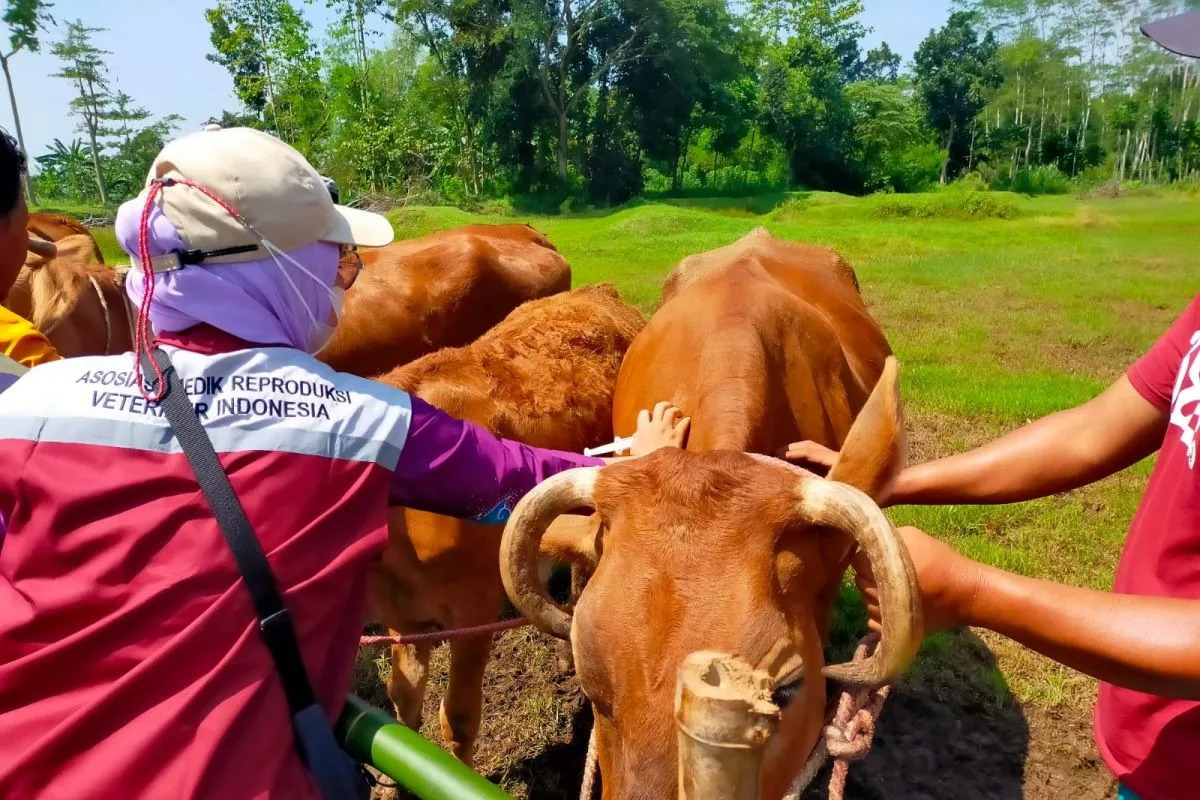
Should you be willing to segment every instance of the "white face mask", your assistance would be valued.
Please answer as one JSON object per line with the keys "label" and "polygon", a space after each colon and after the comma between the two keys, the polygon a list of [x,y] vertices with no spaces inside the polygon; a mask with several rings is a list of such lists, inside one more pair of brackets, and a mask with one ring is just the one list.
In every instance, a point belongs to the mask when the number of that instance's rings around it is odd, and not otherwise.
{"label": "white face mask", "polygon": [[[342,314],[345,294],[345,290],[339,287],[327,287],[308,269],[267,240],[263,239],[262,243],[299,299],[309,318],[310,328],[305,350],[311,355],[317,355],[327,346],[333,336]],[[280,262],[281,257],[303,273],[328,292],[332,309],[333,325],[325,320],[318,320],[312,309],[309,307],[289,273]]]}

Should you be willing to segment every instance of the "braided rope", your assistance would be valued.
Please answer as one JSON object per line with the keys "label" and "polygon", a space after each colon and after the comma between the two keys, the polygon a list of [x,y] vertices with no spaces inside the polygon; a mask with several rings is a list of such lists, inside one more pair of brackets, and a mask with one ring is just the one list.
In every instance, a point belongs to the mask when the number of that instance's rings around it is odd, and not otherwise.
{"label": "braided rope", "polygon": [[[835,714],[822,731],[822,736],[789,790],[784,796],[784,800],[797,800],[828,757],[834,761],[828,789],[828,800],[843,800],[850,763],[864,759],[869,754],[876,731],[876,724],[892,687],[886,686],[875,689],[854,689],[841,692]],[[860,640],[853,657],[854,662],[863,661],[873,652],[879,641],[878,635],[872,634]]]}

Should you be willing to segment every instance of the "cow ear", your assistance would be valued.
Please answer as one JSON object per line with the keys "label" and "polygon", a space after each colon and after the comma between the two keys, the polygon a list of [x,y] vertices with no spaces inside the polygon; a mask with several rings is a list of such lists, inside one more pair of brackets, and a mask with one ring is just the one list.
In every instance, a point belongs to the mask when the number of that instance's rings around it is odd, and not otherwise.
{"label": "cow ear", "polygon": [[854,486],[875,499],[883,497],[888,491],[904,465],[906,453],[906,438],[899,389],[897,360],[889,355],[877,384],[855,420],[842,447],[837,461],[828,474],[829,479]]}

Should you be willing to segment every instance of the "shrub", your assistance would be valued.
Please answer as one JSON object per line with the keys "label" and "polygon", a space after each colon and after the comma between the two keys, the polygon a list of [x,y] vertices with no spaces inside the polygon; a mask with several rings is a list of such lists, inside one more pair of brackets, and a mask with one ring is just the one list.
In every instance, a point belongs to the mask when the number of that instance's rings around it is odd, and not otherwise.
{"label": "shrub", "polygon": [[1065,194],[1070,190],[1070,179],[1054,165],[1037,165],[1019,170],[1014,177],[1010,179],[1005,176],[998,180],[994,188],[1030,195]]}
{"label": "shrub", "polygon": [[1010,219],[1019,215],[1018,207],[1011,200],[986,192],[949,190],[940,192],[911,195],[874,195],[871,199],[873,216],[884,218],[917,219],[946,218],[971,219]]}
{"label": "shrub", "polygon": [[943,190],[954,191],[969,191],[984,192],[989,190],[989,185],[987,181],[979,171],[972,171],[965,174],[956,180],[942,188]]}
{"label": "shrub", "polygon": [[896,153],[890,152],[885,155],[883,169],[887,176],[887,184],[897,192],[921,192],[932,188],[938,181],[946,152],[936,144],[928,143],[909,147]]}

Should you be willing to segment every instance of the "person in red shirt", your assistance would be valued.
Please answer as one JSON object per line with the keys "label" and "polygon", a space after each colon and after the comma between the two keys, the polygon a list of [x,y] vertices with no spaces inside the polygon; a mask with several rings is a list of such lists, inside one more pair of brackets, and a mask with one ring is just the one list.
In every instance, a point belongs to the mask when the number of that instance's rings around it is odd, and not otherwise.
{"label": "person in red shirt", "polygon": [[[1102,681],[1094,722],[1097,742],[1105,762],[1122,785],[1122,797],[1146,800],[1183,800],[1196,794],[1180,772],[1200,751],[1200,468],[1197,464],[1197,434],[1200,429],[1200,298],[1199,294],[1153,348],[1101,395],[1082,405],[1041,419],[976,450],[904,469],[879,504],[985,504],[1021,502],[1081,487],[1117,472],[1158,451],[1158,460],[1130,529],[1111,593],[1071,587],[1012,574],[971,560],[914,527],[901,529],[919,576],[927,631],[967,625],[989,628]],[[830,467],[838,454],[810,441],[790,446],[786,458],[818,470]],[[859,580],[872,606],[876,597],[868,574]]]}
{"label": "person in red shirt", "polygon": [[[975,562],[916,528],[901,529],[918,574],[926,631],[969,625],[990,629],[1102,681],[1094,721],[1097,744],[1105,762],[1119,782],[1118,800],[1188,800],[1199,794],[1190,779],[1191,762],[1200,751],[1200,471],[1196,464],[1200,421],[1200,298],[1199,294],[1149,352],[1102,394],[1081,406],[1051,415],[970,452],[902,470],[880,505],[1020,502],[1092,484],[1157,452],[1158,460],[1132,523],[1118,566],[1113,593],[1099,592],[1024,577]],[[1200,10],[1143,25],[1141,31],[1165,49],[1182,56],[1200,58]],[[783,456],[820,471],[830,469],[838,454],[811,441],[793,444]],[[857,577],[875,617],[877,597],[867,568]]]}

